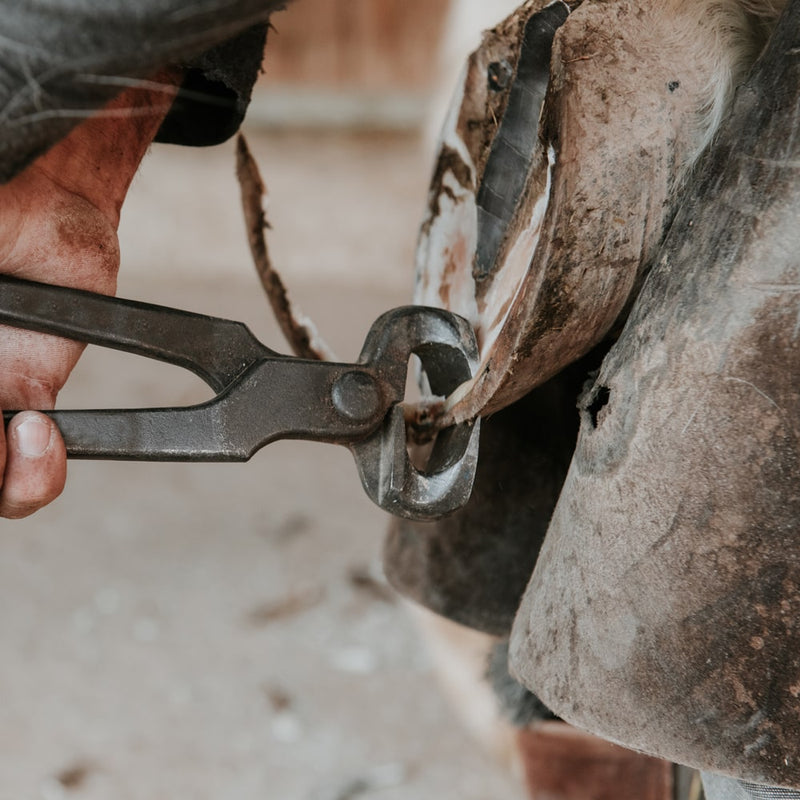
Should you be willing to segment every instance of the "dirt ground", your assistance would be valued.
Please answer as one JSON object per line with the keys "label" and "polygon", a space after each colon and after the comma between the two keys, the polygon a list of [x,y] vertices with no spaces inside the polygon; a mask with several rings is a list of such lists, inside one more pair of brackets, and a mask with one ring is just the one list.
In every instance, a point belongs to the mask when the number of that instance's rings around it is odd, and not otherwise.
{"label": "dirt ground", "polygon": [[[0,800],[108,800],[352,800],[521,800],[520,786],[469,738],[436,688],[431,661],[405,609],[381,581],[379,556],[386,519],[363,495],[350,454],[340,447],[293,442],[271,445],[245,465],[190,465],[72,462],[66,494],[52,506],[23,523],[4,522],[0,531],[0,634],[4,651],[0,664]],[[415,232],[424,202],[428,169],[414,138],[258,134],[251,141],[271,191],[272,248],[293,294],[344,359],[354,359],[369,325],[380,312],[409,300]],[[284,350],[249,261],[233,175],[232,145],[205,151],[154,149],[134,186],[122,225],[123,268],[120,295],[243,320],[270,346]],[[184,404],[209,396],[195,377],[145,360],[95,349],[87,353],[63,396],[63,406]]]}

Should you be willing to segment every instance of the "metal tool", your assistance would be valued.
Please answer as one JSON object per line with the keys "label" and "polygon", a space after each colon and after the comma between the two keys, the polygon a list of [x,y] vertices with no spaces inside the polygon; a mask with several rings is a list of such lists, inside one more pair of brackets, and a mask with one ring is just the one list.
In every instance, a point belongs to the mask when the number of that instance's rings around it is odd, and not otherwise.
{"label": "metal tool", "polygon": [[[195,406],[141,409],[71,410],[47,412],[61,430],[70,458],[166,461],[246,461],[263,446],[279,439],[304,439],[346,445],[353,454],[365,491],[377,505],[398,516],[421,519],[445,515],[465,504],[469,497],[476,468],[479,422],[464,423],[439,433],[425,469],[417,469],[408,458],[403,407],[408,361],[413,353],[419,357],[433,393],[445,397],[473,375],[478,363],[477,345],[470,324],[450,312],[426,307],[402,307],[383,314],[371,327],[357,364],[343,364],[299,359],[275,353],[258,341],[243,323],[86,292],[0,276],[0,323],[142,355],[192,370],[218,394],[211,400]],[[3,412],[6,423],[15,412]]]}

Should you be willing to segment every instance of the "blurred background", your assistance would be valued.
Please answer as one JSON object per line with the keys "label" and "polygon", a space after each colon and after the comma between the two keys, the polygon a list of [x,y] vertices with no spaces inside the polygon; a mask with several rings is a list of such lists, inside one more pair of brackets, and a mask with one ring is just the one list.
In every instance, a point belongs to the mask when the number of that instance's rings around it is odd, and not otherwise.
{"label": "blurred background", "polygon": [[[348,800],[355,799],[519,800],[523,794],[515,776],[467,731],[456,708],[465,698],[448,705],[439,689],[433,659],[409,613],[382,580],[379,557],[387,518],[363,494],[349,452],[337,447],[293,442],[271,445],[245,466],[71,462],[67,492],[59,501],[27,521],[1,525],[0,799],[231,800]],[[426,196],[436,127],[463,57],[478,42],[480,28],[498,20],[513,3],[434,0],[299,0],[274,18],[264,67],[245,129],[268,188],[269,243],[291,294],[343,359],[355,359],[371,322],[383,311],[411,300],[413,253]],[[120,295],[245,321],[268,346],[285,351],[250,260],[234,173],[233,143],[205,150],[155,146],[142,166],[122,215]],[[192,376],[139,358],[89,348],[63,395],[62,407],[173,405],[204,400],[210,392]]]}
{"label": "blurred background", "polygon": [[270,41],[265,73],[251,113],[251,119],[275,125],[295,126],[301,124],[325,127],[333,125],[415,131],[424,123],[433,84],[440,79],[443,33],[449,26],[450,0],[312,0],[291,8],[275,21],[276,32]]}

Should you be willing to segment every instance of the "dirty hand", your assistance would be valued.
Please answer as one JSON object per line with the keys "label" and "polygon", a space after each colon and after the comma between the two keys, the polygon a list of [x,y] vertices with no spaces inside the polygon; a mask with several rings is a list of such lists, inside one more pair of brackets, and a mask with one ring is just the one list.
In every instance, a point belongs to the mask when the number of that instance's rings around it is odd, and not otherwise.
{"label": "dirty hand", "polygon": [[[120,210],[132,177],[171,103],[178,75],[159,76],[164,89],[135,89],[126,91],[0,189],[0,272],[24,278],[111,294],[115,291],[119,257],[117,233]],[[84,346],[59,338],[0,326],[0,408],[20,410],[4,433],[0,425],[0,517],[21,519],[55,499],[63,491],[66,475],[66,455],[63,439],[53,423],[45,416],[25,409],[51,409]]]}

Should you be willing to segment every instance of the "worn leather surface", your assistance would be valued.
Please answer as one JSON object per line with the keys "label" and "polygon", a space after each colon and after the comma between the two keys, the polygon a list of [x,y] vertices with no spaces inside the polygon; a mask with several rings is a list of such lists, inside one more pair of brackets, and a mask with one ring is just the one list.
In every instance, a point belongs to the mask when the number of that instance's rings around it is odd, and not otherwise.
{"label": "worn leather surface", "polygon": [[585,396],[577,448],[532,579],[515,623],[511,643],[511,668],[558,716],[608,739],[685,764],[766,784],[800,787],[800,295],[800,2],[793,0],[753,78],[740,90],[732,115],[693,184],[619,340],[605,360],[594,388]]}

